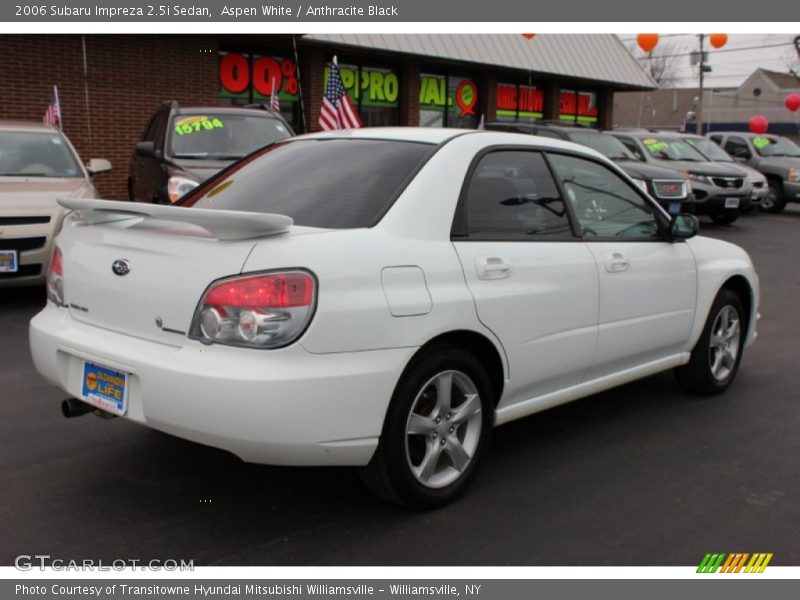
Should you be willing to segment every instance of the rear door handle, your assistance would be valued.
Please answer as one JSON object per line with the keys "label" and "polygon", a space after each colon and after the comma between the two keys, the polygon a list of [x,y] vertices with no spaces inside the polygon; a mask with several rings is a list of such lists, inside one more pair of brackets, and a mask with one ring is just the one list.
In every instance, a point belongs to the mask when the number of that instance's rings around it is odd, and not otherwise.
{"label": "rear door handle", "polygon": [[630,265],[628,260],[624,254],[620,252],[612,252],[606,262],[606,268],[607,272],[611,273],[627,271]]}
{"label": "rear door handle", "polygon": [[477,257],[476,262],[477,273],[479,279],[487,280],[494,279],[500,279],[509,277],[511,272],[511,267],[504,259],[497,257]]}

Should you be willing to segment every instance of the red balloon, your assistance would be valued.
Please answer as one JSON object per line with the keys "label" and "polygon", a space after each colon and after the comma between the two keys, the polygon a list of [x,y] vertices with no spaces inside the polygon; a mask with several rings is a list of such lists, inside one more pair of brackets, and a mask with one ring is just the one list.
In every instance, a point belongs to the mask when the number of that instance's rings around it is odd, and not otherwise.
{"label": "red balloon", "polygon": [[526,38],[528,40],[530,40],[534,38],[536,34],[530,33],[523,33],[522,36]]}
{"label": "red balloon", "polygon": [[641,49],[646,52],[651,52],[655,48],[658,43],[659,39],[659,34],[639,34],[637,37],[637,42]]}
{"label": "red balloon", "polygon": [[728,34],[711,34],[709,37],[710,44],[717,49],[721,48],[727,44],[728,38]]}
{"label": "red balloon", "polygon": [[794,93],[787,96],[785,100],[785,105],[788,110],[795,112],[800,108],[800,94]]}
{"label": "red balloon", "polygon": [[768,126],[768,121],[765,116],[760,115],[756,115],[750,119],[749,124],[749,128],[752,133],[759,134],[763,134],[767,132]]}

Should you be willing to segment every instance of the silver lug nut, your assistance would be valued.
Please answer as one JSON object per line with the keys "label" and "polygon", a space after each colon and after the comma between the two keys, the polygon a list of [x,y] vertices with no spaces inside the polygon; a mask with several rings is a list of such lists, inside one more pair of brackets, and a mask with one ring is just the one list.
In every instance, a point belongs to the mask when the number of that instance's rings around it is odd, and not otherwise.
{"label": "silver lug nut", "polygon": [[449,433],[453,434],[452,433],[454,432],[454,428],[452,425],[449,429]]}
{"label": "silver lug nut", "polygon": [[443,437],[440,441],[440,443],[443,447],[446,443],[446,441]]}

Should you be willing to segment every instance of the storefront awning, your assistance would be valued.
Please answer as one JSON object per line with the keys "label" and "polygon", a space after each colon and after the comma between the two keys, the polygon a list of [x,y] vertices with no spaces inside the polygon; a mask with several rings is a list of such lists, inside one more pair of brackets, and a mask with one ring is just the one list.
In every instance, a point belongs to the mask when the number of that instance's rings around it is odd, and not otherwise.
{"label": "storefront awning", "polygon": [[631,55],[614,34],[541,34],[529,39],[520,34],[306,34],[303,40],[363,48],[501,67],[549,75],[582,79],[633,90],[657,88],[656,84]]}

